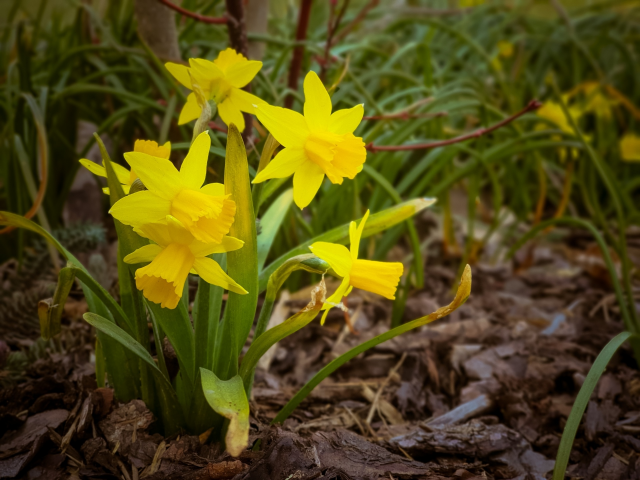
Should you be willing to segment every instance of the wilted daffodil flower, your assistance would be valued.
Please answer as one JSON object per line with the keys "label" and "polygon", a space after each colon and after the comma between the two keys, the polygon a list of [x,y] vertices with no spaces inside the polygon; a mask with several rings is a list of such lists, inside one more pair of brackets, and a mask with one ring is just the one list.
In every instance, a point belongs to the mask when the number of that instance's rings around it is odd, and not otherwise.
{"label": "wilted daffodil flower", "polygon": [[182,295],[185,282],[189,273],[197,274],[207,282],[239,294],[247,294],[246,290],[225,273],[217,262],[207,256],[209,255],[237,250],[245,243],[236,238],[225,236],[220,243],[206,243],[198,241],[175,217],[168,215],[164,224],[156,223],[149,223],[134,229],[136,233],[155,242],[140,248],[125,257],[124,262],[131,264],[150,262],[147,266],[137,269],[135,275],[136,286],[148,300],[160,304],[164,308],[175,309]]}
{"label": "wilted daffodil flower", "polygon": [[[160,158],[169,159],[171,152],[171,143],[167,142],[161,146],[156,142],[148,140],[136,140],[134,146],[134,152],[139,152]],[[133,170],[129,171],[117,163],[112,163],[113,168],[116,175],[122,186],[124,193],[128,194],[133,183],[138,177]],[[92,173],[98,176],[107,178],[107,175],[105,167],[87,159],[80,159],[80,163]],[[103,188],[104,193],[109,194],[109,188],[107,187]]]}
{"label": "wilted daffodil flower", "polygon": [[[255,113],[254,105],[264,103],[261,99],[241,89],[252,81],[262,66],[262,62],[249,60],[241,54],[229,48],[220,53],[213,62],[203,59],[189,59],[190,67],[170,62],[165,64],[170,73],[182,84],[191,90],[198,86],[207,100],[212,100],[216,103],[220,118],[228,125],[233,122],[241,132],[245,128],[245,123],[242,112]],[[188,97],[179,117],[179,124],[184,124],[199,118],[201,111],[196,95],[193,91]]]}
{"label": "wilted daffodil flower", "polygon": [[366,221],[369,215],[368,210],[356,228],[356,222],[352,221],[349,228],[350,242],[350,250],[342,245],[324,242],[316,242],[309,247],[314,254],[329,264],[336,274],[343,277],[341,284],[336,290],[325,302],[322,309],[326,310],[320,322],[324,323],[329,310],[341,303],[343,297],[348,295],[354,287],[377,294],[389,299],[395,299],[395,293],[401,276],[403,272],[403,264],[399,262],[384,262],[358,259],[359,245]]}
{"label": "wilted daffodil flower", "polygon": [[137,152],[126,153],[124,157],[148,190],[134,193],[121,199],[112,206],[110,213],[119,221],[134,228],[147,223],[164,222],[168,214],[174,216],[199,241],[220,243],[234,221],[236,204],[225,191],[224,185],[216,183],[204,185],[211,139],[206,131],[196,138],[183,162],[179,172],[169,160]]}
{"label": "wilted daffodil flower", "polygon": [[254,179],[252,183],[259,183],[269,179],[287,177],[293,174],[294,200],[298,207],[303,208],[309,205],[319,189],[326,174],[330,181],[335,184],[342,184],[344,176],[352,180],[362,169],[366,158],[365,145],[361,138],[354,136],[353,132],[361,122],[364,112],[363,105],[358,105],[350,109],[344,109],[331,113],[332,105],[329,95],[316,73],[312,71],[307,74],[304,83],[305,102],[304,107],[304,116],[294,111],[283,108],[271,106],[265,103],[257,105],[256,112],[257,117],[279,143],[285,147]]}

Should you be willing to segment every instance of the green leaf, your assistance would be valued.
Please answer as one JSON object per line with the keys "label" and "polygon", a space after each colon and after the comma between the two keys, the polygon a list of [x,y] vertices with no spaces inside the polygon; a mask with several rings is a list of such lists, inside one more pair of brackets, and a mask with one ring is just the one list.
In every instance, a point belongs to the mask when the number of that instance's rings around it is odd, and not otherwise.
{"label": "green leaf", "polygon": [[165,434],[170,435],[177,432],[184,424],[182,411],[175,392],[170,382],[157,367],[153,359],[147,350],[131,336],[112,322],[99,315],[92,313],[87,313],[82,316],[88,323],[122,345],[125,349],[147,364],[153,373],[157,384],[161,402],[162,419],[165,430]]}
{"label": "green leaf", "polygon": [[[434,204],[436,200],[432,198],[419,198],[410,200],[376,213],[370,215],[363,232],[362,239],[385,230],[411,217],[426,208]],[[342,244],[349,243],[349,224],[347,223],[303,243],[277,259],[260,272],[260,292],[264,291],[270,276],[288,259],[298,255],[309,253],[308,246],[315,242],[320,241]]]}
{"label": "green leaf", "polygon": [[48,340],[59,333],[61,329],[61,318],[66,300],[75,280],[74,268],[66,267],[60,270],[58,277],[58,281],[53,299],[40,301],[38,305],[38,312],[40,323],[40,329],[42,338]]}
{"label": "green leaf", "polygon": [[249,405],[241,378],[237,375],[228,380],[221,380],[211,371],[201,368],[200,371],[202,387],[205,398],[213,410],[229,420],[225,439],[226,449],[232,456],[237,457],[248,446],[249,428]]}
{"label": "green leaf", "polygon": [[[448,305],[437,310],[429,315],[417,319],[394,328],[355,347],[332,361],[323,368],[285,405],[271,423],[282,423],[308,395],[317,385],[347,362],[361,353],[397,336],[446,316],[455,310],[466,301],[471,291],[471,268],[467,265],[464,271],[454,300]],[[267,336],[268,332],[257,340]]]}
{"label": "green leaf", "polygon": [[257,238],[258,246],[258,269],[262,270],[273,242],[286,216],[293,201],[293,189],[289,189],[284,192],[274,201],[260,220],[260,224],[261,230]]}
{"label": "green leaf", "polygon": [[612,357],[624,342],[633,335],[629,332],[622,332],[612,339],[609,342],[602,350],[594,362],[585,379],[576,399],[566,423],[559,446],[553,474],[553,480],[564,480],[566,470],[575,436],[592,393],[600,378]]}
{"label": "green leaf", "polygon": [[248,336],[255,317],[258,293],[257,244],[255,219],[251,191],[247,157],[244,144],[240,133],[234,124],[229,125],[224,176],[226,193],[236,202],[236,213],[234,222],[230,230],[229,235],[244,241],[244,246],[239,250],[227,253],[228,274],[248,292],[245,296],[229,291],[224,322],[228,325],[229,338],[222,341],[234,342],[236,350],[240,352]]}

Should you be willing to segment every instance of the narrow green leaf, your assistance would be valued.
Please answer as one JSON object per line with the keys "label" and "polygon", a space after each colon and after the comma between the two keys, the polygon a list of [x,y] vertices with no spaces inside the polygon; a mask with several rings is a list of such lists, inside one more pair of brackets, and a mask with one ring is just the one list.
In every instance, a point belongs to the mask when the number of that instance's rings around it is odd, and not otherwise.
{"label": "narrow green leaf", "polygon": [[257,237],[258,247],[258,269],[262,270],[273,242],[286,216],[293,201],[293,189],[289,189],[284,192],[274,201],[260,220],[260,232]]}
{"label": "narrow green leaf", "polygon": [[230,230],[229,235],[244,241],[244,246],[239,250],[227,253],[228,274],[248,292],[245,296],[229,291],[224,322],[228,324],[231,337],[227,340],[235,343],[236,351],[240,352],[250,332],[254,319],[257,305],[258,291],[257,245],[255,218],[252,200],[248,164],[245,147],[241,135],[235,125],[230,124],[228,134],[225,167],[225,187],[226,191],[236,203],[236,213],[234,222]]}
{"label": "narrow green leaf", "polygon": [[600,378],[612,357],[624,342],[633,335],[629,332],[622,332],[608,342],[597,357],[588,373],[580,390],[567,420],[559,446],[553,474],[553,480],[564,480],[566,470],[575,436],[592,393]]}
{"label": "narrow green leaf", "polygon": [[237,457],[248,446],[249,428],[249,405],[241,378],[237,375],[228,380],[221,380],[211,371],[201,368],[200,371],[202,387],[205,398],[213,410],[229,420],[225,439],[226,449],[232,456]]}
{"label": "narrow green leaf", "polygon": [[182,411],[175,392],[171,384],[158,368],[148,351],[131,336],[112,322],[94,313],[87,313],[82,316],[88,323],[122,345],[125,349],[132,353],[148,365],[153,373],[158,385],[162,407],[162,419],[165,429],[165,433],[169,435],[179,431],[184,424]]}
{"label": "narrow green leaf", "polygon": [[[448,306],[442,307],[429,315],[417,319],[399,326],[360,344],[332,361],[323,368],[285,405],[274,419],[271,424],[283,422],[320,382],[326,378],[347,362],[361,353],[397,336],[446,316],[463,304],[471,293],[471,270],[468,264],[463,273],[460,285],[454,299]],[[261,337],[266,337],[267,333]]]}

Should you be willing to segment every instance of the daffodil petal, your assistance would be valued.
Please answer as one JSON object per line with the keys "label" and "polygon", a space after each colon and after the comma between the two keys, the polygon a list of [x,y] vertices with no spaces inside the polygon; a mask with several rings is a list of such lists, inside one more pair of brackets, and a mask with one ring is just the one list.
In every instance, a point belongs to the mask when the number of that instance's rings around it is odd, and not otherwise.
{"label": "daffodil petal", "polygon": [[334,293],[328,298],[327,298],[323,307],[329,305],[329,309],[337,304],[341,303],[342,299],[345,295],[350,286],[351,280],[349,274],[343,278],[341,283]]}
{"label": "daffodil petal", "polygon": [[132,264],[151,262],[162,250],[161,246],[157,244],[148,244],[138,249],[126,256],[125,256],[123,260],[125,263]]}
{"label": "daffodil petal", "polygon": [[212,183],[205,185],[200,188],[200,192],[211,196],[222,196],[226,195],[225,187],[224,184],[218,183]]}
{"label": "daffodil petal", "polygon": [[224,123],[228,126],[233,123],[241,132],[244,130],[245,126],[244,116],[238,107],[228,98],[221,102],[218,106],[218,112],[220,116]]}
{"label": "daffodil petal", "polygon": [[338,134],[342,134],[353,133],[361,122],[364,114],[364,106],[361,104],[352,108],[339,110],[331,114],[328,125],[328,131]]}
{"label": "daffodil petal", "polygon": [[191,79],[189,73],[189,69],[187,66],[170,62],[166,63],[165,62],[165,66],[170,73],[184,86],[191,90],[192,88]]}
{"label": "daffodil petal", "polygon": [[124,185],[129,183],[130,175],[130,171],[121,165],[115,162],[111,162],[112,167],[117,178],[120,183]]}
{"label": "daffodil petal", "polygon": [[236,64],[247,62],[246,57],[238,52],[232,48],[227,48],[219,53],[217,58],[214,61],[215,65],[219,68],[225,72],[227,72],[230,67]]}
{"label": "daffodil petal", "polygon": [[111,208],[109,212],[111,215],[125,225],[137,226],[153,222],[163,221],[170,212],[170,201],[162,198],[152,192],[147,190],[128,195],[117,201]]}
{"label": "daffodil petal", "polygon": [[255,105],[266,104],[263,100],[256,96],[250,93],[243,90],[234,88],[230,91],[228,99],[239,109],[244,112],[255,114],[256,110]]}
{"label": "daffodil petal", "polygon": [[223,70],[215,63],[205,59],[198,58],[194,59],[192,57],[189,61],[192,71],[192,75],[195,75],[197,82],[205,78],[210,81],[224,76]]}
{"label": "daffodil petal", "polygon": [[357,259],[353,263],[350,274],[351,278],[350,282],[354,287],[371,292],[392,300],[395,299],[395,295],[398,283],[403,272],[403,267],[402,263],[396,262],[383,262]]}
{"label": "daffodil petal", "polygon": [[182,164],[180,171],[180,175],[185,186],[192,189],[199,189],[205,181],[208,160],[211,143],[211,139],[207,131],[205,131],[198,135],[198,136],[190,147],[187,155]]}
{"label": "daffodil petal", "polygon": [[184,186],[180,174],[170,160],[157,157],[153,157],[144,153],[136,152],[129,152],[124,154],[126,160],[138,176],[142,181],[146,188],[162,198],[169,200],[175,196]]}
{"label": "daffodil petal", "polygon": [[151,240],[162,247],[168,246],[172,241],[169,231],[166,224],[166,216],[163,222],[148,223],[133,227],[134,232],[143,237]]}
{"label": "daffodil petal", "polygon": [[352,264],[352,258],[348,249],[343,245],[325,242],[316,242],[309,247],[309,248],[313,254],[325,261],[326,261],[339,276],[344,277],[348,275]]}
{"label": "daffodil petal", "polygon": [[303,147],[306,140],[310,132],[303,116],[295,111],[279,107],[275,107],[265,103],[257,105],[256,111],[256,115],[259,120],[269,131],[279,143],[285,147]]}
{"label": "daffodil petal", "polygon": [[84,158],[79,160],[82,165],[93,174],[102,177],[107,177],[106,171],[105,167],[94,162],[90,160]]}
{"label": "daffodil petal", "polygon": [[258,61],[247,61],[236,63],[228,67],[225,72],[225,77],[228,83],[237,88],[241,88],[247,85],[256,75],[262,67],[262,62]]}
{"label": "daffodil petal", "polygon": [[172,243],[184,245],[190,245],[195,239],[194,237],[179,220],[174,217],[168,214],[166,218],[167,229]]}
{"label": "daffodil petal", "polygon": [[350,224],[349,232],[350,236],[350,248],[352,257],[354,260],[358,258],[359,245],[366,222],[369,216],[370,212],[368,209],[360,222],[360,223],[356,228],[356,224],[353,220]]}
{"label": "daffodil petal", "polygon": [[303,163],[295,173],[293,181],[294,193],[294,201],[298,207],[302,209],[309,205],[322,185],[324,177],[324,173],[321,167],[310,161]]}
{"label": "daffodil petal", "polygon": [[203,258],[196,258],[194,264],[194,268],[200,277],[208,283],[214,285],[219,286],[227,290],[240,294],[247,294],[248,292],[223,271],[219,264],[210,258],[205,257]]}
{"label": "daffodil petal", "polygon": [[311,70],[306,76],[304,82],[305,103],[304,104],[304,116],[308,125],[311,130],[326,130],[328,126],[331,114],[332,106],[331,99],[327,91],[316,73]]}
{"label": "daffodil petal", "polygon": [[194,93],[190,93],[187,97],[187,100],[181,111],[178,122],[179,125],[182,125],[194,120],[198,119],[201,113],[201,109],[198,104],[196,96]]}
{"label": "daffodil petal", "polygon": [[244,242],[234,237],[224,236],[221,243],[206,243],[197,241],[193,242],[190,246],[192,253],[197,257],[206,257],[212,254],[229,252],[237,250],[243,247]]}
{"label": "daffodil petal", "polygon": [[252,183],[260,183],[266,180],[274,178],[284,178],[294,174],[296,170],[300,169],[305,162],[312,163],[307,157],[303,148],[294,148],[290,147],[282,150],[272,159],[265,169],[258,173]]}

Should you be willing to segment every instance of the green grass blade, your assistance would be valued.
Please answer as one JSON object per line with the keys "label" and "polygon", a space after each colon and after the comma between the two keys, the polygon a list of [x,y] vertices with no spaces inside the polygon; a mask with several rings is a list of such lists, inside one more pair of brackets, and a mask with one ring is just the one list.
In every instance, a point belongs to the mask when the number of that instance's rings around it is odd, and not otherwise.
{"label": "green grass blade", "polygon": [[564,480],[567,466],[573,443],[582,418],[592,393],[609,362],[620,346],[633,335],[629,332],[622,332],[612,339],[609,342],[601,351],[591,367],[577,396],[565,426],[558,450],[552,480]]}
{"label": "green grass blade", "polygon": [[258,258],[258,270],[262,270],[274,240],[286,216],[293,201],[293,189],[289,189],[284,192],[274,201],[260,220],[260,224],[261,230],[257,237],[258,247],[257,246]]}

